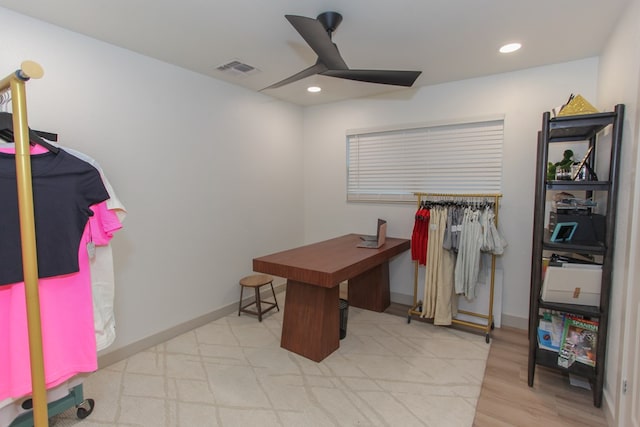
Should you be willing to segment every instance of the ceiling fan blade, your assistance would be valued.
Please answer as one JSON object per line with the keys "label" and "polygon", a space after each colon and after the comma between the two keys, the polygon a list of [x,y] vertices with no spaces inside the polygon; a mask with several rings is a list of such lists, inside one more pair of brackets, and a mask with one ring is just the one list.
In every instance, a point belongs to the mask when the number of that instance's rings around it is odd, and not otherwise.
{"label": "ceiling fan blade", "polygon": [[406,71],[384,70],[344,70],[340,69],[338,70],[330,69],[319,74],[328,76],[359,81],[371,83],[404,86],[408,87],[412,86],[415,81],[421,73],[421,71]]}
{"label": "ceiling fan blade", "polygon": [[280,87],[294,82],[313,75],[320,74],[327,70],[326,66],[318,60],[314,65],[291,76],[283,80],[269,86],[261,90],[280,88]]}
{"label": "ceiling fan blade", "polygon": [[329,69],[348,69],[336,46],[331,40],[329,35],[321,23],[316,19],[294,15],[285,15],[285,17],[302,37],[317,55],[320,61],[326,65]]}

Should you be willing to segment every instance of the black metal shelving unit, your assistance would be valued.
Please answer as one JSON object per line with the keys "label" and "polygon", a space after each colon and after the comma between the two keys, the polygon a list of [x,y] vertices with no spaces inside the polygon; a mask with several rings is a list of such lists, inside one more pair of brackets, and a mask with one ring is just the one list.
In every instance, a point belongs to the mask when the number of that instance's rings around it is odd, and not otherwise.
{"label": "black metal shelving unit", "polygon": [[[620,148],[624,115],[624,105],[618,103],[612,112],[579,115],[551,118],[549,112],[543,113],[542,127],[538,135],[538,146],[536,172],[530,300],[529,333],[528,384],[533,388],[536,365],[587,378],[590,382],[593,392],[593,402],[596,407],[601,407],[604,381],[606,349],[613,257]],[[602,273],[599,306],[590,306],[558,303],[543,301],[541,297],[543,278],[543,256],[552,252],[592,257],[597,257],[602,260]],[[550,241],[550,233],[545,228],[545,205],[548,192],[579,191],[590,197],[597,193],[606,193],[606,200],[604,204],[605,228],[604,238],[600,241],[562,243]],[[576,362],[567,369],[558,365],[558,353],[539,347],[537,332],[541,309],[588,317],[599,321],[595,367]],[[598,180],[570,181],[547,180],[548,153],[550,144],[568,142],[585,141],[593,150],[587,164],[594,169],[596,153],[603,155],[603,148],[597,149],[598,143],[606,128],[610,128],[610,150],[608,174]]]}

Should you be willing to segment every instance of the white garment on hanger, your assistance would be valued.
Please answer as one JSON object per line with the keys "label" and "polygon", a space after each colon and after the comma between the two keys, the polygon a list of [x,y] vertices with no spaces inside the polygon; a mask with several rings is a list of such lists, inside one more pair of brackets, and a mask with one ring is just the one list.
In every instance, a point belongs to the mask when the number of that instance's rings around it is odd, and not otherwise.
{"label": "white garment on hanger", "polygon": [[[113,263],[113,257],[111,243],[107,246],[95,246],[95,255],[90,261],[94,314],[94,323],[96,334],[96,344],[98,352],[108,347],[114,342],[116,335],[116,324],[114,310],[115,288],[115,277]],[[93,166],[98,170],[110,197],[106,202],[109,209],[114,211],[121,222],[125,219],[127,212],[124,206],[116,195],[114,190],[97,161],[83,153],[64,147],[60,147],[69,153]]]}
{"label": "white garment on hanger", "polygon": [[460,239],[459,251],[456,263],[455,274],[455,289],[457,294],[463,294],[468,299],[473,299],[476,295],[476,286],[478,279],[480,267],[480,249],[482,245],[482,228],[480,223],[479,212],[471,207],[465,209]]}

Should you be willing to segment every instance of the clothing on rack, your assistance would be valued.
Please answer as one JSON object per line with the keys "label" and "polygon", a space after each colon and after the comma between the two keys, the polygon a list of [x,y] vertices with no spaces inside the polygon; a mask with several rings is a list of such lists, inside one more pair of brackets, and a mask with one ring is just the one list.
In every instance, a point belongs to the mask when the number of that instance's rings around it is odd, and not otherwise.
{"label": "clothing on rack", "polygon": [[[40,278],[57,276],[77,272],[79,268],[77,255],[79,242],[91,212],[89,206],[107,200],[109,196],[96,169],[85,162],[61,150],[58,154],[49,152],[32,156],[31,163],[37,247],[38,273]],[[0,220],[0,258],[3,262],[0,272],[0,286],[23,281],[21,242],[16,181],[15,154],[0,153],[0,199],[4,208]]]}
{"label": "clothing on rack", "polygon": [[[114,342],[116,335],[116,329],[114,309],[115,289],[115,277],[114,273],[112,248],[110,242],[105,245],[96,245],[95,250],[95,255],[90,258],[90,264],[94,319],[94,326],[96,338],[96,346],[98,351],[106,349]],[[117,196],[112,186],[98,162],[89,156],[71,148],[60,146],[50,141],[49,143],[96,168],[109,195],[106,201],[108,209],[116,214],[121,223],[126,217],[126,208]],[[9,153],[15,153],[15,145],[11,143],[0,143],[0,152]],[[35,144],[30,149],[30,154],[38,154],[47,153],[46,149]],[[89,224],[94,224],[90,220]]]}
{"label": "clothing on rack", "polygon": [[446,249],[457,253],[459,248],[459,240],[462,227],[462,222],[464,214],[464,209],[465,207],[459,204],[454,204],[448,208],[447,224],[443,241],[443,247]]}
{"label": "clothing on rack", "polygon": [[[116,215],[107,209],[106,204],[103,202],[91,208],[94,213],[90,220],[93,226],[89,225],[83,234],[78,252],[79,272],[59,276],[40,279],[38,284],[41,314],[43,349],[45,368],[45,384],[47,388],[53,387],[81,372],[94,372],[97,368],[97,355],[93,316],[93,307],[89,265],[90,254],[87,249],[91,244],[99,245],[106,244],[120,225]],[[0,342],[5,343],[0,349],[0,377],[8,380],[0,382],[0,399],[21,397],[31,392],[31,375],[29,363],[29,347],[26,321],[24,283],[20,282],[11,285],[0,287],[0,310],[2,321],[0,325]]]}
{"label": "clothing on rack", "polygon": [[[115,290],[115,279],[112,249],[110,242],[105,245],[96,246],[94,257],[90,258],[90,264],[94,317],[94,325],[97,351],[104,350],[114,342],[116,335],[116,323],[114,310]],[[125,220],[127,212],[125,206],[119,199],[101,167],[97,161],[83,153],[66,147],[60,147],[74,156],[88,163],[97,169],[109,194],[109,199],[106,200],[107,208],[116,214],[121,223]]]}
{"label": "clothing on rack", "polygon": [[469,300],[476,298],[476,288],[479,283],[480,272],[482,267],[482,252],[497,255],[502,254],[507,243],[503,236],[499,233],[495,224],[495,214],[491,205],[465,207],[460,238],[460,246],[458,252],[458,258],[456,262],[455,283],[456,293],[464,295]]}
{"label": "clothing on rack", "polygon": [[443,241],[447,223],[448,209],[445,205],[432,208],[430,214],[429,235],[427,249],[424,294],[421,317],[434,318],[434,324],[441,325],[449,325],[455,311],[454,304],[454,294],[453,279],[455,255],[451,252],[443,248]]}
{"label": "clothing on rack", "polygon": [[426,205],[420,205],[414,216],[415,219],[411,245],[412,260],[416,261],[421,265],[426,265],[426,258],[428,239],[428,230],[430,218],[430,211]]}
{"label": "clothing on rack", "polygon": [[458,255],[455,270],[455,290],[457,294],[462,294],[470,300],[476,297],[475,288],[478,279],[480,268],[480,250],[482,243],[482,228],[480,222],[480,214],[477,210],[467,207],[464,212]]}
{"label": "clothing on rack", "polygon": [[435,313],[437,293],[437,287],[442,266],[441,258],[441,229],[443,233],[446,222],[441,221],[442,214],[446,214],[446,208],[442,207],[435,207],[430,209],[430,220],[427,233],[428,237],[428,241],[426,247],[426,258],[425,281],[424,293],[421,317],[433,318]]}
{"label": "clothing on rack", "polygon": [[498,255],[503,253],[506,242],[497,229],[493,204],[468,194],[458,198],[454,195],[435,195],[434,199],[419,200],[419,206],[415,216],[414,230],[412,236],[412,259],[419,265],[425,265],[425,281],[422,300],[419,305],[414,301],[421,317],[433,319],[436,325],[450,325],[457,314],[457,295],[463,295],[470,300],[476,298],[476,289],[486,275],[481,273],[482,268],[494,268],[494,261],[482,263],[483,253]]}
{"label": "clothing on rack", "polygon": [[[100,197],[107,196],[98,203],[91,203],[94,199],[79,196],[72,199],[83,201],[76,209],[87,216],[78,242],[72,242],[76,252],[77,271],[40,279],[38,283],[41,311],[43,347],[45,370],[45,384],[47,388],[54,387],[81,372],[91,372],[97,370],[97,351],[94,318],[91,265],[94,260],[93,247],[99,248],[108,244],[114,232],[122,226],[116,210],[110,209],[107,202],[110,196],[102,182],[102,178],[94,167],[62,150],[52,159],[50,153],[36,154],[37,148],[31,146],[36,230],[39,245],[41,233],[39,218],[45,213],[60,219],[55,213],[58,209],[65,211],[68,207],[60,208],[59,203],[67,202],[73,198],[38,197],[38,193],[47,190],[57,194],[63,191],[78,192],[94,190],[99,186],[94,183],[97,175],[102,187]],[[26,322],[24,283],[16,282],[0,286],[0,343],[7,343],[0,346],[0,378],[9,380],[0,382],[0,399],[28,395],[31,390],[28,338]],[[58,178],[69,170],[65,165],[74,164],[74,170],[83,172],[76,175],[77,180]],[[4,154],[0,162],[0,180],[5,183],[11,179],[2,173],[9,155]],[[0,221],[0,228],[8,227],[3,217]],[[3,205],[8,192],[0,193]],[[71,240],[67,237],[55,241],[65,243]],[[12,150],[4,146],[0,151]],[[0,270],[6,269],[4,262]],[[40,245],[38,252],[40,266]],[[15,188],[15,168],[13,178]],[[59,204],[46,204],[54,201]],[[58,250],[70,250],[62,247]],[[63,160],[57,159],[61,154]]]}
{"label": "clothing on rack", "polygon": [[487,207],[484,211],[481,220],[483,231],[483,242],[481,248],[482,252],[487,252],[496,255],[502,255],[507,244],[506,240],[498,230],[495,221],[495,213],[491,207]]}

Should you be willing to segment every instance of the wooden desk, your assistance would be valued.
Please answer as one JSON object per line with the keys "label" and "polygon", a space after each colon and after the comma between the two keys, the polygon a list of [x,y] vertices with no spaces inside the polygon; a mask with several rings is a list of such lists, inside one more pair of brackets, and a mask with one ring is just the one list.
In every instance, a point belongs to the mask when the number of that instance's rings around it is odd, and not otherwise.
{"label": "wooden desk", "polygon": [[356,233],[253,259],[253,271],[287,278],[287,285],[281,341],[281,347],[306,357],[317,362],[321,361],[339,347],[339,284],[348,279],[349,286],[348,295],[349,305],[356,307],[382,312],[390,305],[389,272],[389,259],[411,248],[408,239],[387,238],[385,244],[379,249],[357,248],[360,238]]}

